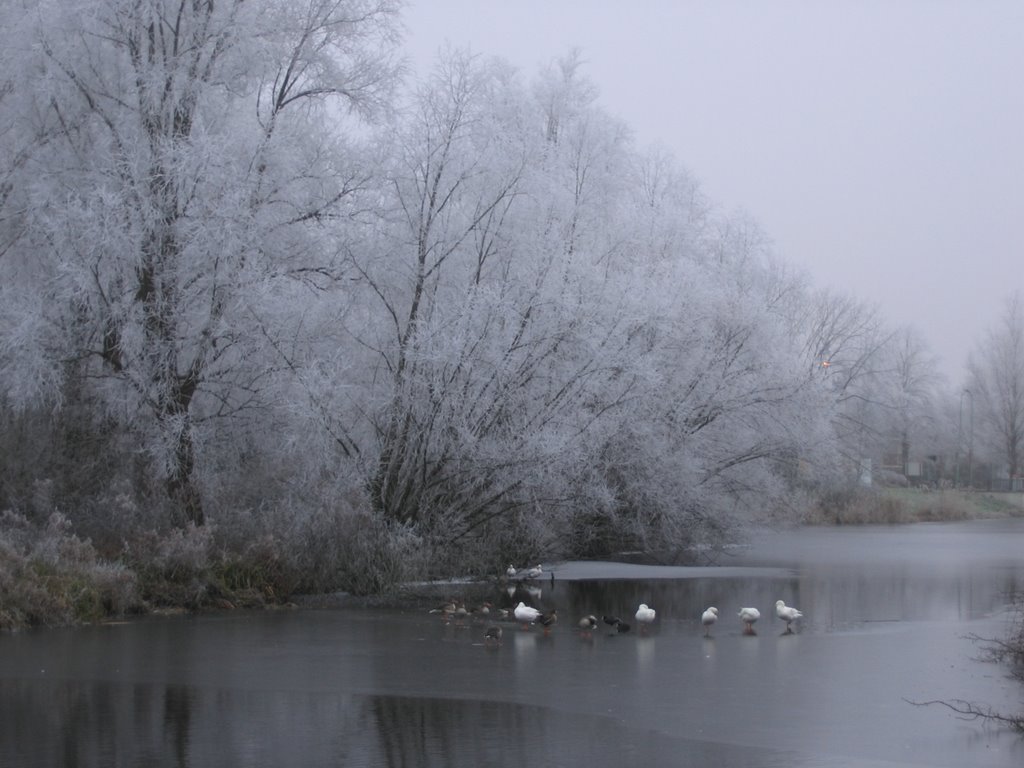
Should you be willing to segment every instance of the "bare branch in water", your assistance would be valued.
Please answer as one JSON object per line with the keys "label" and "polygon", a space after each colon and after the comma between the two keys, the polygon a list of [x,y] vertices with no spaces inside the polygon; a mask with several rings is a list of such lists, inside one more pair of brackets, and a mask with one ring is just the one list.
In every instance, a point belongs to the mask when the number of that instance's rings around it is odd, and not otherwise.
{"label": "bare branch in water", "polygon": [[941,705],[957,713],[960,719],[972,721],[977,720],[989,721],[1007,725],[1019,732],[1024,732],[1024,712],[1016,715],[1005,715],[997,712],[989,707],[980,705],[960,699],[954,699],[950,701],[942,700],[933,700],[920,702],[904,699],[907,703],[917,706]]}

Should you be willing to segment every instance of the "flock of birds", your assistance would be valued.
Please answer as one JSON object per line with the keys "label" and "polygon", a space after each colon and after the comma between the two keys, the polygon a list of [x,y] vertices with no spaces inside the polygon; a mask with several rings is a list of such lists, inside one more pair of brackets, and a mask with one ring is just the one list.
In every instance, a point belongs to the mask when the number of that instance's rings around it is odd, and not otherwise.
{"label": "flock of birds", "polygon": [[[546,635],[558,620],[557,610],[542,611],[521,601],[512,609],[497,609],[500,618],[512,618],[528,629],[530,625],[541,624]],[[599,621],[596,615],[587,615],[578,620],[577,625],[581,633],[592,634],[602,622],[618,633],[625,633],[631,630],[630,624],[615,616],[603,615]],[[447,618],[461,619],[473,615],[490,616],[493,606],[487,602],[474,610],[467,609],[463,603],[450,601],[430,612],[440,613]],[[775,602],[775,615],[786,624],[786,633],[793,633],[793,624],[803,619],[803,613],[795,607],[787,606],[781,598]],[[761,617],[760,611],[753,607],[742,607],[737,614],[742,623],[744,634],[755,634],[754,625]],[[544,574],[542,566],[538,565],[521,571],[509,564],[506,574],[507,579],[532,580],[540,579]],[[641,603],[633,616],[641,633],[655,621],[657,614],[654,608]],[[701,621],[706,636],[710,636],[711,630],[719,618],[719,608],[712,606],[702,612]],[[501,626],[493,624],[486,629],[483,642],[500,644],[503,632]]]}

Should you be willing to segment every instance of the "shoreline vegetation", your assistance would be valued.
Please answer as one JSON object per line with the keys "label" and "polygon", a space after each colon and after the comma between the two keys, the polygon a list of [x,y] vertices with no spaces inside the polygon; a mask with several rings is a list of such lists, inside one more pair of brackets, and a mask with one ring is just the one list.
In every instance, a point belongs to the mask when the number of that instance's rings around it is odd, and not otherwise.
{"label": "shoreline vegetation", "polygon": [[825,494],[817,505],[810,509],[801,522],[806,525],[894,525],[927,522],[951,522],[984,519],[997,519],[1024,516],[1024,494],[952,489],[927,490],[914,488],[882,488],[884,489],[845,490]]}
{"label": "shoreline vegetation", "polygon": [[[430,574],[424,546],[406,530],[384,530],[358,515],[344,516],[331,536],[321,536],[319,548],[268,534],[259,541],[240,546],[217,535],[217,526],[192,527],[125,537],[116,553],[76,534],[68,518],[56,512],[39,525],[9,510],[0,515],[0,630],[100,622],[132,615],[291,607],[297,602],[319,604],[326,595],[344,594],[353,601],[374,603],[399,593],[402,585]],[[931,491],[904,488],[860,489],[828,495],[801,520],[803,525],[886,525],[1024,517],[1024,495],[946,489]]]}

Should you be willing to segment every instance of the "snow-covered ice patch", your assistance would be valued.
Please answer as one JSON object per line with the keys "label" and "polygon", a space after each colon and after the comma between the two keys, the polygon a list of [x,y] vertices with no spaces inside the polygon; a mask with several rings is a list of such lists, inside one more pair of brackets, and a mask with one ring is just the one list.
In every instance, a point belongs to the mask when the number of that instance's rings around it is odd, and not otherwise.
{"label": "snow-covered ice patch", "polygon": [[606,561],[568,561],[563,563],[552,565],[545,565],[545,574],[549,578],[553,575],[554,579],[566,581],[625,579],[674,579],[750,577],[765,578],[790,578],[796,572],[791,568],[768,567],[709,566],[665,566],[623,563]]}

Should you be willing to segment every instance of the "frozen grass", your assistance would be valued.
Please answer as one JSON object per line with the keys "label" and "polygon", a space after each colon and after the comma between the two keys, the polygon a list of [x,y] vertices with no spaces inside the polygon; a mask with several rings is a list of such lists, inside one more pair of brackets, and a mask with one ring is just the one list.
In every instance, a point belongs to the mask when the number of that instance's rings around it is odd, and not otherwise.
{"label": "frozen grass", "polygon": [[121,551],[99,553],[90,541],[75,534],[67,518],[56,512],[41,526],[14,512],[0,513],[0,629],[75,624],[164,609],[217,610],[285,605],[295,593],[347,592],[356,595],[385,595],[424,571],[422,542],[404,527],[389,525],[368,514],[321,510],[314,513],[282,508],[270,517],[256,515],[227,519],[216,525],[159,531],[126,526]]}
{"label": "frozen grass", "polygon": [[855,489],[827,494],[807,515],[804,522],[808,524],[862,525],[867,524],[903,524],[919,522],[942,522],[1024,516],[1024,497],[1020,494],[1009,494],[956,490],[929,491],[910,488],[887,488],[883,489]]}
{"label": "frozen grass", "polygon": [[143,610],[136,575],[122,565],[103,561],[89,542],[74,536],[67,518],[55,512],[42,527],[33,526],[24,518],[10,512],[5,512],[0,515],[0,628],[14,628],[35,625],[49,626],[100,620],[106,616]]}

